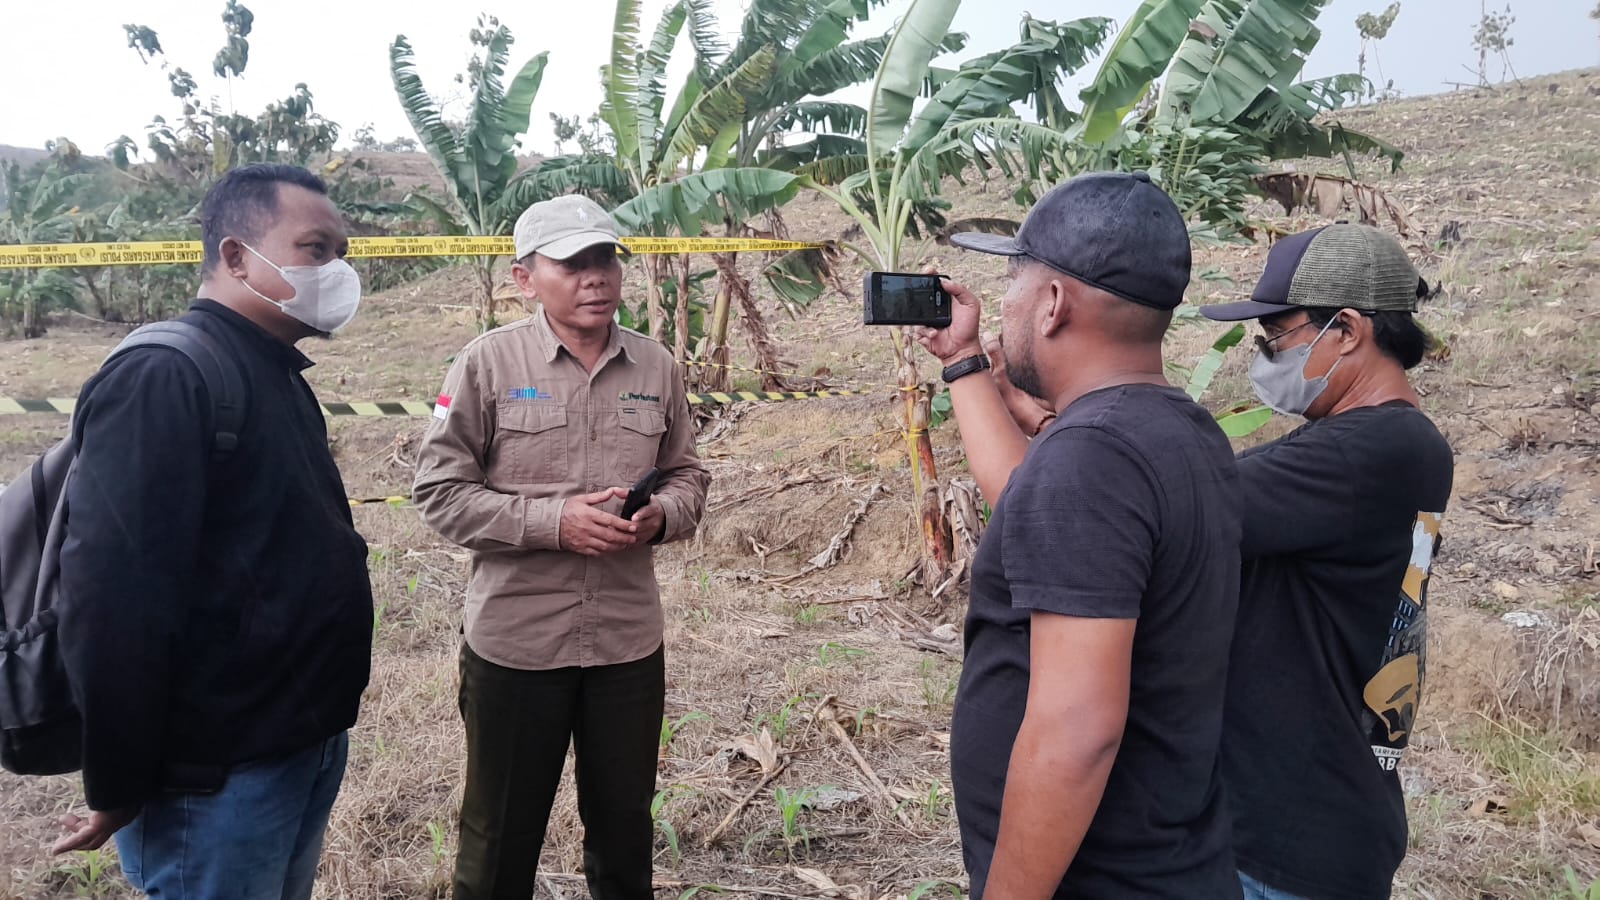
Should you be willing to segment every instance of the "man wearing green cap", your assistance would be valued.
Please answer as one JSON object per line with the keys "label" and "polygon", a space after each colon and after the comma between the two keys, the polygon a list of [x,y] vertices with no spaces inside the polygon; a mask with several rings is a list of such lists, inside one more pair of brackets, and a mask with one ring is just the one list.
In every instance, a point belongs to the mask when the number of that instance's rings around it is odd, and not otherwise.
{"label": "man wearing green cap", "polygon": [[1223,742],[1224,781],[1233,822],[1234,849],[1247,898],[1329,900],[1386,899],[1407,845],[1405,801],[1397,768],[1414,728],[1425,669],[1427,583],[1453,476],[1452,450],[1420,407],[1405,371],[1420,363],[1430,342],[1412,314],[1426,288],[1397,241],[1374,228],[1338,223],[1277,241],[1250,300],[1203,307],[1204,316],[1221,321],[1259,320],[1263,333],[1249,375],[1262,401],[1282,414],[1306,417],[1307,423],[1283,438],[1245,452],[1237,459],[1244,504],[1241,592],[1230,663]]}
{"label": "man wearing green cap", "polygon": [[[702,512],[709,477],[696,454],[684,383],[664,347],[613,322],[621,299],[621,245],[611,216],[589,199],[567,196],[531,205],[515,225],[513,277],[525,299],[541,307],[533,317],[485,334],[463,348],[446,377],[433,423],[419,451],[414,496],[425,521],[443,536],[474,551],[462,646],[460,702],[469,750],[453,891],[456,898],[530,898],[534,893],[538,859],[569,744],[575,744],[579,813],[584,825],[584,867],[590,893],[598,900],[645,900],[653,896],[652,803],[664,696],[663,622],[651,545],[692,536]],[[650,502],[628,519],[620,516],[628,487],[654,467],[661,475]]]}

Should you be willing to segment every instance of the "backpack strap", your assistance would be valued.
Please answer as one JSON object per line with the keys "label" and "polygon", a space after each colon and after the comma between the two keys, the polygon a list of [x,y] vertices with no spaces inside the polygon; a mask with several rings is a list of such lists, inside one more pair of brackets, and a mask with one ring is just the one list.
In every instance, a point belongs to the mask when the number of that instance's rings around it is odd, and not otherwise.
{"label": "backpack strap", "polygon": [[246,386],[239,367],[229,356],[226,350],[215,338],[196,326],[178,319],[149,324],[136,329],[106,358],[106,363],[136,348],[150,346],[166,347],[179,351],[195,365],[205,384],[212,406],[214,436],[212,447],[212,459],[220,461],[236,449],[246,416]]}
{"label": "backpack strap", "polygon": [[33,518],[37,541],[37,546],[42,547],[46,545],[50,517],[53,511],[45,499],[49,496],[45,468],[45,459],[42,455],[30,468],[30,477],[34,500]]}

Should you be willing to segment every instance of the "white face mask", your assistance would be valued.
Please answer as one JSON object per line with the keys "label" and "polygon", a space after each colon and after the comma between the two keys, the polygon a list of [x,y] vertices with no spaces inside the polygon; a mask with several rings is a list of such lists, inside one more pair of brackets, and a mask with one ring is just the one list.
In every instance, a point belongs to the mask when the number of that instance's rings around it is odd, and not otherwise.
{"label": "white face mask", "polygon": [[279,266],[248,245],[243,245],[248,250],[277,271],[294,291],[293,297],[283,301],[272,300],[244,281],[245,286],[263,300],[278,306],[284,313],[320,332],[331,334],[345,327],[354,319],[361,300],[360,276],[345,260],[336,258],[321,266]]}
{"label": "white face mask", "polygon": [[1281,414],[1302,416],[1327,388],[1329,377],[1343,359],[1342,355],[1325,374],[1316,378],[1305,378],[1304,370],[1313,349],[1338,318],[1334,318],[1322,328],[1313,342],[1273,353],[1270,359],[1265,352],[1258,352],[1250,367],[1249,377],[1259,397],[1266,406]]}

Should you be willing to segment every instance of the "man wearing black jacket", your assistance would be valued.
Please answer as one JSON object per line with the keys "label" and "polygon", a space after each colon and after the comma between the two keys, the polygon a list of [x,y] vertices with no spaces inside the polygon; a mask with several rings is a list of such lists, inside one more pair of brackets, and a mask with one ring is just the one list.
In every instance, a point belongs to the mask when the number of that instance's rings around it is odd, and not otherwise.
{"label": "man wearing black jacket", "polygon": [[61,641],[84,724],[84,785],[90,816],[69,816],[56,852],[96,848],[115,832],[124,872],[135,887],[160,898],[309,898],[330,810],[345,768],[346,738],[369,674],[372,605],[364,541],[355,531],[317,401],[300,373],[312,363],[293,346],[305,337],[330,334],[350,321],[360,300],[359,276],[343,261],[347,232],[320,179],[301,168],[251,165],[228,173],[212,188],[202,207],[202,295],[182,318],[218,343],[243,380],[245,413],[235,450],[214,456],[213,404],[200,373],[184,355],[156,347],[132,350],[104,368],[83,388],[73,429],[78,467],[68,489],[69,523],[63,554]]}

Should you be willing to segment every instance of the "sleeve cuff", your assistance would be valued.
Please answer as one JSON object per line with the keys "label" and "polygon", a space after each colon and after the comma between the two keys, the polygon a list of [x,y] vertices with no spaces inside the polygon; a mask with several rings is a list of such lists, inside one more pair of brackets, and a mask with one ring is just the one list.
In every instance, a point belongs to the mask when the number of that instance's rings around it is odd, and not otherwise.
{"label": "sleeve cuff", "polygon": [[551,499],[527,500],[522,545],[530,549],[551,550],[559,550],[559,532],[561,513],[564,500],[556,498]]}
{"label": "sleeve cuff", "polygon": [[664,519],[663,529],[659,537],[650,543],[659,545],[672,542],[680,538],[681,524],[684,518],[681,512],[680,501],[675,496],[658,494],[656,498],[663,509]]}

